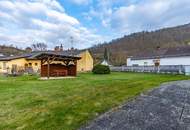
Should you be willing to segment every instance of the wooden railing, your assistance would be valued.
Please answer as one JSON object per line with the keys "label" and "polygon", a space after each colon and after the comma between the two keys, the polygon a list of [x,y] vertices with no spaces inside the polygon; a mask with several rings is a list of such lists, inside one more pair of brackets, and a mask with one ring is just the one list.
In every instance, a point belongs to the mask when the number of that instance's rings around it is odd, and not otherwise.
{"label": "wooden railing", "polygon": [[186,69],[187,71],[186,67],[190,67],[190,66],[174,65],[169,65],[165,66],[161,66],[157,67],[153,66],[128,66],[112,67],[114,66],[110,67],[111,71],[117,71],[132,72],[148,72],[152,73],[150,72],[155,73],[167,73],[182,74],[186,74]]}

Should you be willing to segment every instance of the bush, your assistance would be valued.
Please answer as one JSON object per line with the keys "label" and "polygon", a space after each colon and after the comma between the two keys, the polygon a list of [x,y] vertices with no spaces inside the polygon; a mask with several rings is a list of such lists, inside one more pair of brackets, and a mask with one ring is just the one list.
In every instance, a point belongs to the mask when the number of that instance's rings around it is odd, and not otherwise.
{"label": "bush", "polygon": [[95,74],[110,74],[110,70],[109,66],[103,65],[99,65],[101,64],[94,66],[93,70],[91,71]]}

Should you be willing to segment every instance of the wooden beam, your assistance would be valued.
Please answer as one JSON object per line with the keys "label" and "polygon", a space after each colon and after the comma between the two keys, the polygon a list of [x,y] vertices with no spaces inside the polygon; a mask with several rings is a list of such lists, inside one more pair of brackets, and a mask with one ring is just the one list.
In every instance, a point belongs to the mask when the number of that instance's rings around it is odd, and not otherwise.
{"label": "wooden beam", "polygon": [[71,60],[65,60],[63,61],[66,66],[68,66]]}
{"label": "wooden beam", "polygon": [[77,60],[74,60],[75,68],[75,76],[77,76]]}
{"label": "wooden beam", "polygon": [[54,60],[58,57],[55,56],[52,56],[50,61],[50,65],[53,61],[56,61]]}
{"label": "wooden beam", "polygon": [[43,56],[41,57],[42,63],[43,64],[45,64],[46,61],[47,63],[48,57],[49,56]]}
{"label": "wooden beam", "polygon": [[48,61],[49,58],[49,63],[51,64],[54,60],[55,62],[56,57],[54,56],[50,57],[44,57],[42,60],[42,64],[43,64]]}
{"label": "wooden beam", "polygon": [[50,74],[50,58],[48,56],[47,65],[47,77],[49,80]]}
{"label": "wooden beam", "polygon": [[77,65],[77,60],[72,61],[74,62],[74,65]]}
{"label": "wooden beam", "polygon": [[46,62],[47,62],[47,59],[42,59],[41,61],[42,65]]}
{"label": "wooden beam", "polygon": [[42,58],[41,61],[41,73],[40,71],[42,77],[42,64],[43,66],[42,62]]}

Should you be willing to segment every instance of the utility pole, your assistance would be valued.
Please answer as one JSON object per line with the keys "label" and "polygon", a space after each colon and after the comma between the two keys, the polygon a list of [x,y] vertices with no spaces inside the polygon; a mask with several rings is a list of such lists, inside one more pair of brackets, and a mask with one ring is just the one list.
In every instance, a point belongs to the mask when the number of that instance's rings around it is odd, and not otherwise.
{"label": "utility pole", "polygon": [[73,53],[74,49],[73,44],[74,44],[74,40],[72,36],[70,37],[71,47],[71,54],[73,57],[74,53],[73,55],[74,51]]}
{"label": "utility pole", "polygon": [[70,37],[71,47],[72,49],[73,47],[74,40],[72,36]]}

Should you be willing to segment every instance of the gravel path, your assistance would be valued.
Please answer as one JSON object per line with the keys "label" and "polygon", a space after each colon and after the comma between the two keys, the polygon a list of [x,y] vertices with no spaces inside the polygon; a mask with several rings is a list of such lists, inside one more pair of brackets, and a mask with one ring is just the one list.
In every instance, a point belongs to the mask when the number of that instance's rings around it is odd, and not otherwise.
{"label": "gravel path", "polygon": [[148,93],[149,94],[139,96],[138,98],[133,101],[129,102],[125,104],[121,107],[114,111],[109,112],[104,114],[96,119],[86,126],[79,130],[190,130],[190,81],[180,81],[164,84]]}

